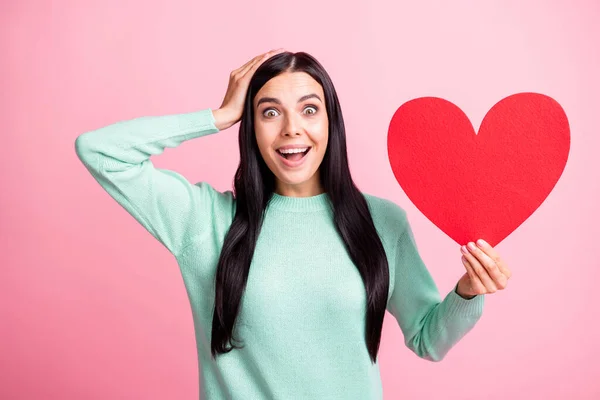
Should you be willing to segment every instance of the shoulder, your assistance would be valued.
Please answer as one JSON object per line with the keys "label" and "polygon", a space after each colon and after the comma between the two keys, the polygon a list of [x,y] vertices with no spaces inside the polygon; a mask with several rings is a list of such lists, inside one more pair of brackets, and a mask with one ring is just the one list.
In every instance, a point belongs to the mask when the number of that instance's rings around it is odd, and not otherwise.
{"label": "shoulder", "polygon": [[384,240],[391,240],[392,242],[402,234],[408,225],[408,220],[406,211],[400,206],[394,202],[385,198],[362,192],[367,202],[375,226]]}
{"label": "shoulder", "polygon": [[388,199],[363,192],[362,193],[366,200],[370,210],[374,218],[379,218],[396,223],[406,221],[407,215],[405,210],[400,206],[394,202]]}
{"label": "shoulder", "polygon": [[214,215],[220,215],[232,220],[235,215],[237,203],[234,194],[232,190],[227,190],[221,191],[217,189],[212,185],[205,181],[195,182],[193,186],[195,190],[198,201],[200,207],[207,207],[211,209],[210,212]]}

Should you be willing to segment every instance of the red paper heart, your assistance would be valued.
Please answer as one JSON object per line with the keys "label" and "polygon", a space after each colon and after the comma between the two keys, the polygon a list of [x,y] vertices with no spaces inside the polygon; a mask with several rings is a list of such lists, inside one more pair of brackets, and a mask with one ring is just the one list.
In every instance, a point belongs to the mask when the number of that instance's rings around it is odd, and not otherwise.
{"label": "red paper heart", "polygon": [[408,197],[425,216],[460,245],[482,238],[493,246],[499,243],[517,228],[537,209],[550,193],[564,170],[570,149],[570,131],[567,117],[561,106],[553,98],[537,93],[518,93],[505,98],[492,107],[483,120],[477,135],[468,118],[461,109],[444,99],[427,97],[410,100],[398,108],[390,123],[388,134],[388,154],[393,173]]}

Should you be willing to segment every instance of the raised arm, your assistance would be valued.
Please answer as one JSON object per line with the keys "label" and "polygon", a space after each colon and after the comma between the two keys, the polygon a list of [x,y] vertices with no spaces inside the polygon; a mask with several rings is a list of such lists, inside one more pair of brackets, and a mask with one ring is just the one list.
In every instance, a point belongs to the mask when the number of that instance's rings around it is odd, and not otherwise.
{"label": "raised arm", "polygon": [[418,252],[413,233],[405,215],[400,235],[397,240],[394,256],[394,274],[389,277],[394,279],[394,285],[393,292],[387,308],[396,319],[403,333],[406,346],[421,358],[433,361],[441,361],[455,344],[471,330],[482,315],[484,300],[484,296],[477,296],[469,300],[463,298],[456,293],[454,288],[442,299],[435,283]]}
{"label": "raised arm", "polygon": [[100,185],[122,206],[173,254],[177,257],[187,245],[198,241],[214,230],[217,223],[221,225],[220,232],[226,231],[234,216],[236,203],[232,191],[218,192],[207,181],[192,185],[185,177],[174,171],[155,168],[149,157],[160,154],[168,147],[176,147],[187,140],[216,133],[233,125],[241,118],[251,76],[265,60],[284,49],[278,49],[257,56],[231,72],[228,87],[221,106],[215,111],[209,108],[187,113],[161,116],[147,116],[119,122],[80,135],[75,142],[76,153],[85,166]]}
{"label": "raised arm", "polygon": [[224,193],[216,191],[210,184],[203,182],[194,185],[176,171],[155,168],[149,157],[160,154],[168,147],[176,147],[187,140],[219,132],[217,125],[222,125],[223,121],[216,121],[211,108],[188,113],[160,116],[147,116],[119,122],[82,134],[75,140],[75,149],[79,158],[98,183],[122,206],[175,256],[188,244],[210,231],[218,218],[233,217],[234,201],[231,190]]}

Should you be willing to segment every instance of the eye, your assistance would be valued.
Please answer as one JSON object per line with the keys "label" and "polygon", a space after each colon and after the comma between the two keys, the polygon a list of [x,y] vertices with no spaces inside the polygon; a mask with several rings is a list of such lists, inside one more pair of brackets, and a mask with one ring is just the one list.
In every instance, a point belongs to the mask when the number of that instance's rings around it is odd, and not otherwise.
{"label": "eye", "polygon": [[314,111],[308,114],[315,114],[317,112],[318,108],[318,107],[312,105],[305,107],[305,110],[309,109],[313,109]]}
{"label": "eye", "polygon": [[263,116],[269,117],[269,115],[267,115],[267,113],[272,112],[276,112],[276,110],[271,108],[270,108],[266,110],[265,110],[263,114]]}

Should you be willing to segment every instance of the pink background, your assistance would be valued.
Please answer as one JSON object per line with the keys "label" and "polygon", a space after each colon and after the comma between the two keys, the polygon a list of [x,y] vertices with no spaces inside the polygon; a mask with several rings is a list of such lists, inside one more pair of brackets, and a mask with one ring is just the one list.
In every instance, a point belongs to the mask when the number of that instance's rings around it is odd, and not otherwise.
{"label": "pink background", "polygon": [[[430,95],[442,97],[463,108],[477,129],[487,110],[505,96],[522,91],[540,92],[555,98],[564,108],[571,124],[572,146],[566,169],[551,195],[523,225],[497,247],[514,273],[506,290],[487,296],[484,315],[475,328],[438,364],[420,359],[406,348],[395,319],[387,313],[380,356],[385,399],[600,399],[600,324],[596,292],[600,278],[598,253],[600,188],[599,133],[600,5],[593,1],[547,1],[331,2],[231,1],[61,1],[5,1],[0,5],[2,141],[0,163],[0,399],[193,399],[198,397],[197,363],[191,311],[175,259],[100,188],[76,158],[73,141],[79,134],[120,120],[218,107],[225,92],[229,73],[255,55],[280,46],[293,51],[308,51],[323,63],[337,87],[346,121],[351,167],[356,182],[363,191],[391,199],[407,210],[420,250],[443,295],[449,291],[464,272],[458,246],[417,211],[394,180],[387,158],[386,141],[388,124],[395,110],[408,99]],[[230,188],[238,158],[237,125],[216,135],[191,141],[152,159],[156,166],[180,171],[192,181],[206,180],[222,191]]]}

